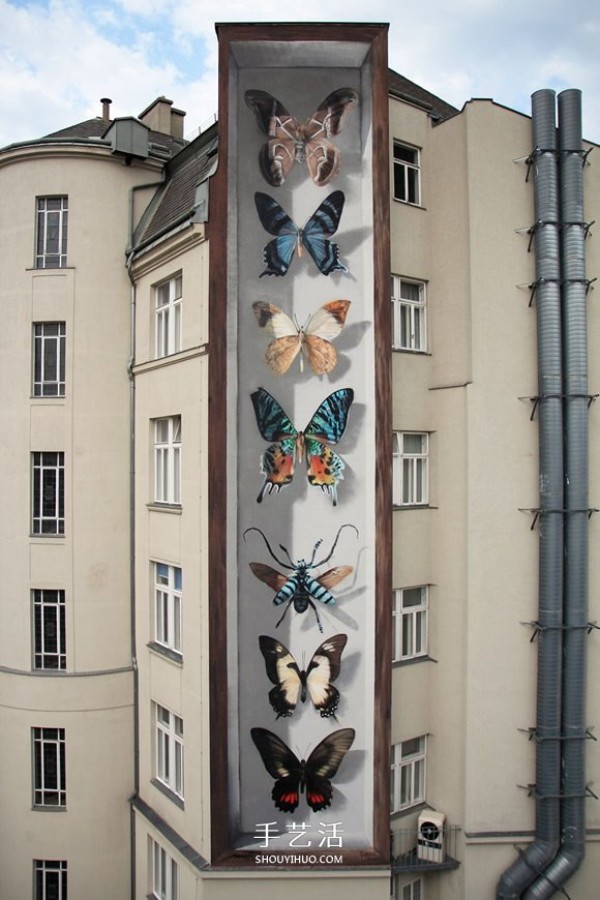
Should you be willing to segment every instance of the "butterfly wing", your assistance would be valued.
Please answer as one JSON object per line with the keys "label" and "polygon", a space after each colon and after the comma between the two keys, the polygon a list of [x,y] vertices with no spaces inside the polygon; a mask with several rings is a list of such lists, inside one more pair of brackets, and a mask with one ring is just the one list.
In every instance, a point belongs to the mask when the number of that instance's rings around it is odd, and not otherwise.
{"label": "butterfly wing", "polygon": [[337,634],[323,642],[315,652],[306,671],[306,687],[311,700],[316,709],[320,712],[321,717],[335,717],[335,712],[339,703],[339,692],[331,683],[339,676],[341,655],[347,641],[347,636],[343,634]]}
{"label": "butterfly wing", "polygon": [[261,502],[265,493],[277,492],[284,486],[290,483],[293,478],[295,465],[297,433],[291,421],[275,398],[263,388],[259,388],[251,396],[254,407],[258,428],[264,440],[274,442],[264,452],[261,457],[260,470],[266,477],[256,501]]}
{"label": "butterfly wing", "polygon": [[350,388],[341,388],[329,394],[316,410],[304,431],[305,437],[311,437],[332,444],[337,444],[343,435],[348,421],[348,414],[354,398],[354,391]]}
{"label": "butterfly wing", "polygon": [[319,206],[315,212],[309,219],[299,235],[301,243],[308,251],[322,274],[327,275],[334,271],[348,271],[347,267],[339,261],[339,247],[329,239],[337,230],[341,217],[345,200],[345,194],[341,191],[333,191]]}
{"label": "butterfly wing", "polygon": [[252,304],[259,326],[275,338],[268,345],[265,356],[268,365],[278,374],[284,374],[289,368],[301,349],[303,337],[301,330],[297,327],[290,317],[275,305],[261,301]]}
{"label": "butterfly wing", "polygon": [[327,139],[331,136],[335,136],[341,132],[346,115],[356,104],[358,100],[358,94],[350,88],[342,88],[331,93],[321,104],[304,128],[306,145],[305,150],[306,161],[311,177],[317,186],[322,187],[328,184],[337,174],[339,170],[341,154],[338,148]]}
{"label": "butterfly wing", "polygon": [[333,392],[321,403],[304,431],[303,438],[304,451],[306,455],[307,475],[310,484],[319,487],[331,497],[333,505],[337,505],[337,483],[343,479],[344,461],[328,444],[336,444],[341,438],[347,425],[349,409],[353,401],[354,393],[352,389],[346,388]]}
{"label": "butterfly wing", "polygon": [[332,371],[337,361],[337,355],[335,349],[330,342],[338,336],[344,326],[350,302],[346,300],[333,300],[323,306],[311,317],[304,330],[302,344],[302,352],[306,355],[315,374],[321,375]]}
{"label": "butterfly wing", "polygon": [[300,784],[303,779],[303,766],[296,756],[281,739],[266,729],[255,727],[251,729],[251,736],[261,756],[264,765],[271,777],[276,779],[271,795],[276,807],[284,812],[293,812],[298,805]]}
{"label": "butterfly wing", "polygon": [[292,654],[282,643],[266,635],[260,635],[259,640],[259,646],[265,660],[267,674],[270,680],[275,686],[269,693],[270,702],[278,718],[291,716],[297,704],[299,697],[304,701],[306,677],[305,673],[301,672]]}
{"label": "butterfly wing", "polygon": [[276,187],[282,185],[293,166],[297,153],[297,146],[300,127],[296,119],[290,115],[282,104],[268,92],[257,90],[247,90],[245,96],[246,103],[254,112],[261,130],[271,138],[263,146],[259,154],[259,163],[262,175],[269,184]]}
{"label": "butterfly wing", "polygon": [[329,735],[316,746],[310,755],[304,766],[304,772],[307,803],[315,812],[330,806],[333,791],[330,779],[336,774],[343,759],[352,745],[355,735],[355,730],[351,728],[344,728]]}
{"label": "butterfly wing", "polygon": [[267,244],[264,249],[263,254],[267,267],[260,276],[270,275],[283,276],[287,272],[300,238],[299,230],[290,217],[272,197],[258,191],[255,195],[255,203],[258,215],[262,225],[268,233],[274,235],[275,239]]}

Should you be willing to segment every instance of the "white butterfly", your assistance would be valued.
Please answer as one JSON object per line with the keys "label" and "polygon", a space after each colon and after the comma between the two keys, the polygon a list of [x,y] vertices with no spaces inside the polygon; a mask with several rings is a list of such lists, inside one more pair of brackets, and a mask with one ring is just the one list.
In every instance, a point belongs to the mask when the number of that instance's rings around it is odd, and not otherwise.
{"label": "white butterfly", "polygon": [[275,305],[261,301],[253,302],[253,309],[260,327],[265,328],[274,338],[268,345],[265,355],[266,362],[276,373],[281,374],[287,372],[297,355],[300,354],[300,370],[303,371],[303,357],[306,355],[314,373],[320,375],[333,371],[337,361],[337,354],[331,343],[339,334],[344,326],[351,301],[339,299],[330,301],[322,306],[310,317],[305,325],[301,326]]}

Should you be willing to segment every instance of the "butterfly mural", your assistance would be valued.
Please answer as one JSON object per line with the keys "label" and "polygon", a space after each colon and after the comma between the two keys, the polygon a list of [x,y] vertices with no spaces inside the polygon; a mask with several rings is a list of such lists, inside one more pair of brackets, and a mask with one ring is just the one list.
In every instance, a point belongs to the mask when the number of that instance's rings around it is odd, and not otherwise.
{"label": "butterfly mural", "polygon": [[337,634],[322,642],[313,655],[306,669],[301,670],[293,655],[282,643],[271,637],[264,635],[259,636],[259,646],[265,660],[267,676],[275,686],[269,693],[270,703],[278,718],[291,716],[299,700],[304,703],[308,695],[315,708],[323,718],[335,717],[340,697],[339,692],[332,684],[338,677],[341,666],[341,654],[347,642],[347,635]]}
{"label": "butterfly mural", "polygon": [[269,344],[265,354],[266,361],[270,368],[278,374],[286,373],[299,354],[301,373],[305,355],[315,375],[322,375],[333,371],[337,361],[337,353],[331,342],[341,333],[351,301],[339,299],[330,301],[321,307],[301,326],[274,304],[261,301],[253,302],[253,309],[259,325],[274,338]]}
{"label": "butterfly mural", "polygon": [[284,276],[287,272],[296,250],[300,258],[306,249],[323,275],[336,271],[348,272],[348,268],[339,261],[339,247],[329,239],[338,229],[346,197],[342,191],[333,191],[318,207],[303,228],[299,228],[279,204],[269,195],[259,192],[255,193],[255,205],[262,225],[268,233],[276,237],[264,246],[263,255],[267,267],[259,277],[267,275]]}
{"label": "butterfly mural", "polygon": [[316,185],[322,187],[328,184],[338,173],[341,155],[339,150],[329,139],[341,133],[347,113],[357,104],[359,97],[356,91],[349,88],[340,88],[329,94],[310,118],[303,122],[290,115],[280,101],[268,92],[260,90],[248,90],[245,94],[246,105],[254,112],[260,128],[269,138],[259,152],[259,163],[261,172],[266,181],[273,186],[281,186],[289,174],[295,162],[301,163],[306,162],[310,175]]}
{"label": "butterfly mural", "polygon": [[266,770],[275,780],[271,795],[276,808],[284,812],[293,812],[298,806],[300,793],[306,792],[306,803],[315,812],[330,807],[333,791],[331,780],[336,774],[355,737],[355,730],[351,728],[340,729],[325,737],[312,751],[306,760],[300,760],[278,736],[264,728],[254,727],[251,731],[251,736],[260,754]]}
{"label": "butterfly mural", "polygon": [[264,440],[272,442],[262,455],[260,467],[265,479],[256,501],[261,503],[265,493],[278,492],[293,479],[296,460],[301,461],[306,454],[307,477],[310,484],[319,487],[330,496],[333,505],[337,505],[337,483],[343,479],[344,461],[328,444],[338,444],[345,431],[354,394],[352,388],[342,388],[328,395],[319,406],[303,431],[297,431],[279,403],[268,391],[260,386],[251,396],[259,431]]}
{"label": "butterfly mural", "polygon": [[270,555],[281,567],[290,571],[290,575],[284,574],[265,564],[252,562],[250,567],[254,575],[260,580],[276,591],[272,604],[278,606],[286,603],[283,614],[276,624],[278,628],[292,603],[297,613],[304,613],[310,606],[314,611],[319,630],[324,632],[314,600],[329,605],[335,605],[335,599],[329,590],[354,571],[352,566],[337,566],[315,577],[310,574],[311,570],[316,569],[325,564],[333,557],[341,532],[346,528],[352,528],[358,535],[358,531],[353,525],[346,523],[339,528],[329,554],[319,562],[315,562],[316,553],[322,543],[322,538],[315,543],[311,557],[308,561],[303,559],[294,562],[287,548],[280,544],[280,548],[286,555],[288,562],[283,561],[275,555],[267,538],[259,528],[251,527],[244,532],[244,540],[249,532],[256,531],[261,535]]}

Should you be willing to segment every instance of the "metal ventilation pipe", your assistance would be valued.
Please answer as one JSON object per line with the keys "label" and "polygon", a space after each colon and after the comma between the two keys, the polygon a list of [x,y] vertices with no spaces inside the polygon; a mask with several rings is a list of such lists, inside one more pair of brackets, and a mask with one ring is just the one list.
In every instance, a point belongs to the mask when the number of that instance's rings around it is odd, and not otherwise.
{"label": "metal ventilation pipe", "polygon": [[564,391],[565,397],[565,550],[564,645],[563,677],[561,823],[561,848],[555,859],[527,893],[525,898],[550,898],[579,867],[585,855],[585,830],[586,652],[588,617],[588,485],[589,479],[588,456],[587,301],[587,286],[585,268],[585,227],[583,203],[583,164],[581,116],[581,91],[568,89],[559,95],[559,121],[562,240]]}
{"label": "metal ventilation pipe", "polygon": [[535,839],[503,874],[497,886],[497,900],[517,900],[556,855],[559,846],[560,822],[560,726],[561,704],[561,641],[563,582],[563,440],[560,269],[559,209],[554,91],[542,90],[532,95],[534,205],[535,209],[534,242],[535,252],[538,364],[539,474],[539,562],[537,707],[535,732],[536,750]]}

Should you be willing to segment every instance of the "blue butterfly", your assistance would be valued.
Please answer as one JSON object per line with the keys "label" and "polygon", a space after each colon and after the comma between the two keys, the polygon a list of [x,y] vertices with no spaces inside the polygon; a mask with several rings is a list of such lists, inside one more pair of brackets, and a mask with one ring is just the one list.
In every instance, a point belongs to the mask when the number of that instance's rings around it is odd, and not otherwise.
{"label": "blue butterfly", "polygon": [[327,444],[338,444],[346,428],[349,411],[355,394],[351,388],[340,389],[332,393],[320,404],[303,432],[297,430],[278,402],[268,391],[261,387],[251,395],[259,431],[264,440],[273,442],[261,456],[261,472],[266,476],[256,501],[261,502],[265,493],[277,492],[293,480],[296,457],[300,462],[306,453],[307,476],[309,483],[319,487],[331,497],[333,505],[337,505],[337,483],[343,479],[344,461]]}
{"label": "blue butterfly", "polygon": [[339,225],[345,199],[343,191],[334,191],[322,202],[303,228],[298,228],[281,206],[271,197],[258,191],[255,195],[256,208],[261,222],[266,231],[276,237],[264,247],[264,257],[267,267],[259,276],[272,275],[281,276],[286,274],[296,249],[300,257],[305,247],[323,275],[328,275],[333,271],[349,271],[339,260],[339,250],[337,245],[328,239],[336,232]]}

